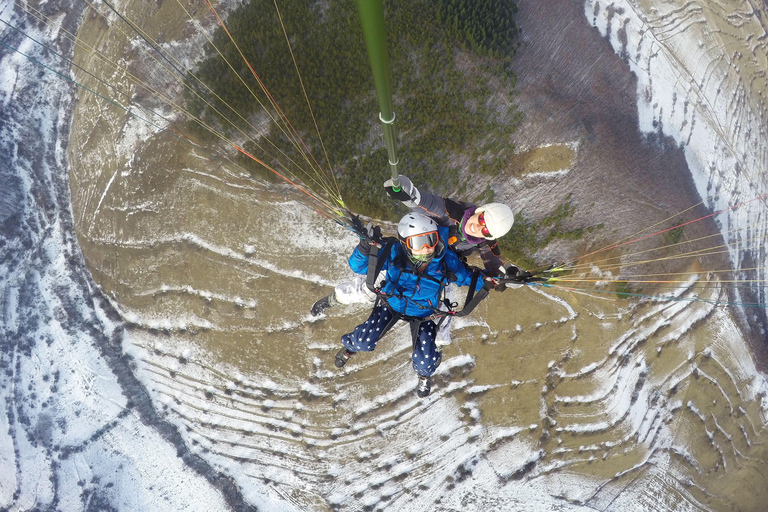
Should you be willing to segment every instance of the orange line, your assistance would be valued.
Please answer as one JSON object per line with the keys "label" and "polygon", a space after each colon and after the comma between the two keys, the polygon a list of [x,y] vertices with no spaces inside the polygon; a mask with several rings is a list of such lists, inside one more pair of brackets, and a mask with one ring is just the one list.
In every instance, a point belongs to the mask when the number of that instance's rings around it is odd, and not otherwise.
{"label": "orange line", "polygon": [[204,0],[216,18],[221,26],[237,49],[240,55],[263,90],[269,98],[272,104],[280,114],[282,118],[288,124],[298,140],[321,171],[323,169],[314,157],[312,153],[303,141],[291,123],[262,81],[242,52],[231,34],[225,25],[223,21],[219,16],[210,3],[209,0]]}
{"label": "orange line", "polygon": [[694,220],[679,224],[679,225],[669,228],[632,240],[620,243],[591,252],[576,259],[574,262],[595,254],[612,249],[624,246],[625,245],[643,240],[650,237],[663,233],[712,217],[724,212],[736,209],[748,203],[768,197],[768,193],[719,211],[707,215]]}
{"label": "orange line", "polygon": [[261,165],[281,178],[306,194],[330,209],[330,207],[320,198],[309,192],[288,178],[272,168],[268,165],[259,159],[245,151],[241,148],[233,144],[233,147],[245,155],[249,157]]}

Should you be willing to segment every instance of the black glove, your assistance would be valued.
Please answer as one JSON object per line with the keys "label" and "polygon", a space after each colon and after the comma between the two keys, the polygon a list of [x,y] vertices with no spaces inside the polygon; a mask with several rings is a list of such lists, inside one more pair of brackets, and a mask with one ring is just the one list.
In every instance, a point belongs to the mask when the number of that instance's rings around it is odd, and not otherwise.
{"label": "black glove", "polygon": [[420,199],[420,193],[407,176],[399,175],[397,186],[396,186],[392,177],[384,182],[385,191],[392,197],[404,203],[407,207],[412,208],[418,206]]}
{"label": "black glove", "polygon": [[382,235],[381,228],[369,222],[366,227],[366,231],[370,240],[372,240],[377,243],[380,243],[382,239]]}
{"label": "black glove", "polygon": [[369,222],[365,228],[360,231],[366,234],[366,236],[360,236],[360,240],[358,245],[358,249],[364,256],[369,256],[370,254],[371,245],[379,245],[382,239],[382,235],[380,227],[376,226]]}
{"label": "black glove", "polygon": [[529,271],[521,271],[516,275],[515,279],[520,282],[526,283],[530,282],[529,281],[533,276],[533,274]]}
{"label": "black glove", "polygon": [[363,235],[366,231],[364,226],[360,218],[356,215],[352,214],[349,219],[349,223],[350,227],[354,231],[359,235]]}
{"label": "black glove", "polygon": [[516,265],[510,265],[504,270],[505,274],[504,278],[508,281],[518,282],[523,283],[527,283],[531,277],[533,277],[532,273],[528,271],[524,271],[520,270]]}
{"label": "black glove", "polygon": [[397,191],[390,187],[386,187],[385,190],[389,196],[397,200],[402,201],[410,201],[411,199],[410,195],[408,194],[401,188]]}

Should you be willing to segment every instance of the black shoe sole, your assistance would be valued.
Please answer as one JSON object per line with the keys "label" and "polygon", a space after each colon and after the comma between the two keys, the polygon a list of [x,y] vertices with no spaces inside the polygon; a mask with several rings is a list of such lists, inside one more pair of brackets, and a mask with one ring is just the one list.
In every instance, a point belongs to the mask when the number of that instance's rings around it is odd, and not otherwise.
{"label": "black shoe sole", "polygon": [[314,316],[319,316],[324,313],[325,310],[328,309],[329,305],[321,304],[323,305],[318,305],[318,303],[317,303],[312,307],[311,311],[311,315]]}
{"label": "black shoe sole", "polygon": [[342,349],[336,354],[335,359],[335,365],[337,368],[341,368],[348,362],[351,357],[351,355],[347,357],[345,357],[346,351],[346,349]]}

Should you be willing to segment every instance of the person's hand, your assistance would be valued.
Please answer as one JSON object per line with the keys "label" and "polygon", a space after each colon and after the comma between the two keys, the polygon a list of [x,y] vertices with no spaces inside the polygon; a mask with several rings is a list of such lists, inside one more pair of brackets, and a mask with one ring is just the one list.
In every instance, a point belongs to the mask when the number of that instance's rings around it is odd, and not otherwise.
{"label": "person's hand", "polygon": [[534,275],[528,271],[524,271],[520,269],[514,265],[510,265],[505,268],[501,270],[504,274],[502,277],[508,281],[512,282],[509,287],[517,287],[512,285],[514,282],[519,283],[527,283],[530,278]]}
{"label": "person's hand", "polygon": [[366,227],[366,231],[368,235],[369,239],[377,243],[379,243],[382,239],[382,233],[380,227],[369,222]]}
{"label": "person's hand", "polygon": [[391,184],[392,180],[391,179],[384,183],[386,193],[394,199],[404,202],[411,201],[410,195],[401,186],[399,190],[395,190]]}
{"label": "person's hand", "polygon": [[382,233],[380,227],[369,222],[364,228],[361,228],[360,240],[358,244],[358,249],[364,256],[369,256],[371,247],[380,244],[382,240]]}
{"label": "person's hand", "polygon": [[352,214],[349,219],[349,226],[358,236],[362,236],[365,232],[365,228],[361,219],[356,215]]}
{"label": "person's hand", "polygon": [[485,280],[487,284],[487,287],[491,288],[497,291],[501,292],[505,291],[507,287],[507,283],[500,280],[500,278],[486,277]]}
{"label": "person's hand", "polygon": [[418,206],[420,199],[420,194],[417,188],[413,184],[408,177],[400,175],[398,179],[399,185],[399,190],[395,190],[396,187],[394,182],[391,178],[384,182],[385,191],[393,198],[402,201],[407,206],[411,208]]}

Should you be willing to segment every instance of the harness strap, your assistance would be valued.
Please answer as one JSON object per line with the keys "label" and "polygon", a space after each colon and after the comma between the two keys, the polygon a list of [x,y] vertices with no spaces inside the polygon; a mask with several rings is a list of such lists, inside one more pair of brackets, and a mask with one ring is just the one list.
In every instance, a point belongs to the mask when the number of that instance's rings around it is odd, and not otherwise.
{"label": "harness strap", "polygon": [[374,304],[374,310],[378,307],[383,307],[387,310],[392,314],[392,318],[382,329],[381,333],[379,334],[379,338],[383,337],[399,320],[403,320],[410,321],[410,317],[407,317],[396,311],[390,306],[386,300],[379,296],[376,300]]}
{"label": "harness strap", "polygon": [[[371,246],[368,261],[368,268],[366,278],[366,285],[372,292],[377,293],[375,286],[375,282],[377,277],[383,268],[384,264],[386,261],[386,256],[391,250],[392,246],[396,240],[390,237],[388,237],[383,239],[384,243],[383,245],[376,244]],[[384,258],[380,258],[380,255],[384,255]]]}
{"label": "harness strap", "polygon": [[[439,319],[438,327],[448,315],[461,317],[469,315],[481,301],[487,297],[492,284],[487,281],[479,291],[475,290],[478,279],[484,275],[479,269],[473,269],[473,274],[463,309],[457,312],[452,311],[449,306],[449,311],[440,311],[436,308],[432,308],[433,314],[426,317],[413,317],[396,312],[390,307],[387,299],[391,297],[376,289],[375,282],[386,261],[386,257],[397,240],[391,237],[383,238],[384,245],[372,245],[368,261],[368,268],[366,278],[366,286],[377,295],[377,301],[381,301],[391,312],[396,313],[403,319],[407,321],[422,321]],[[443,268],[449,281],[456,280],[455,275],[447,271],[447,266],[443,260]],[[436,282],[442,282],[428,276],[421,276]],[[431,309],[423,307],[417,304],[421,309]]]}
{"label": "harness strap", "polygon": [[[389,311],[392,315],[392,319],[382,328],[379,338],[383,337],[398,321],[402,320],[408,323],[411,331],[412,347],[415,351],[417,340],[417,332],[421,324],[432,319],[431,317],[414,317],[402,314],[392,309],[384,297],[378,296],[374,304],[374,310],[378,307],[383,307]],[[440,318],[441,323],[445,317]],[[439,326],[440,322],[435,324]]]}
{"label": "harness strap", "polygon": [[482,274],[478,269],[474,269],[472,279],[469,288],[464,307],[461,311],[456,312],[452,315],[460,317],[466,316],[470,314],[483,299],[487,296],[492,285],[488,282],[484,283],[483,287],[476,293],[475,292],[477,281]]}

